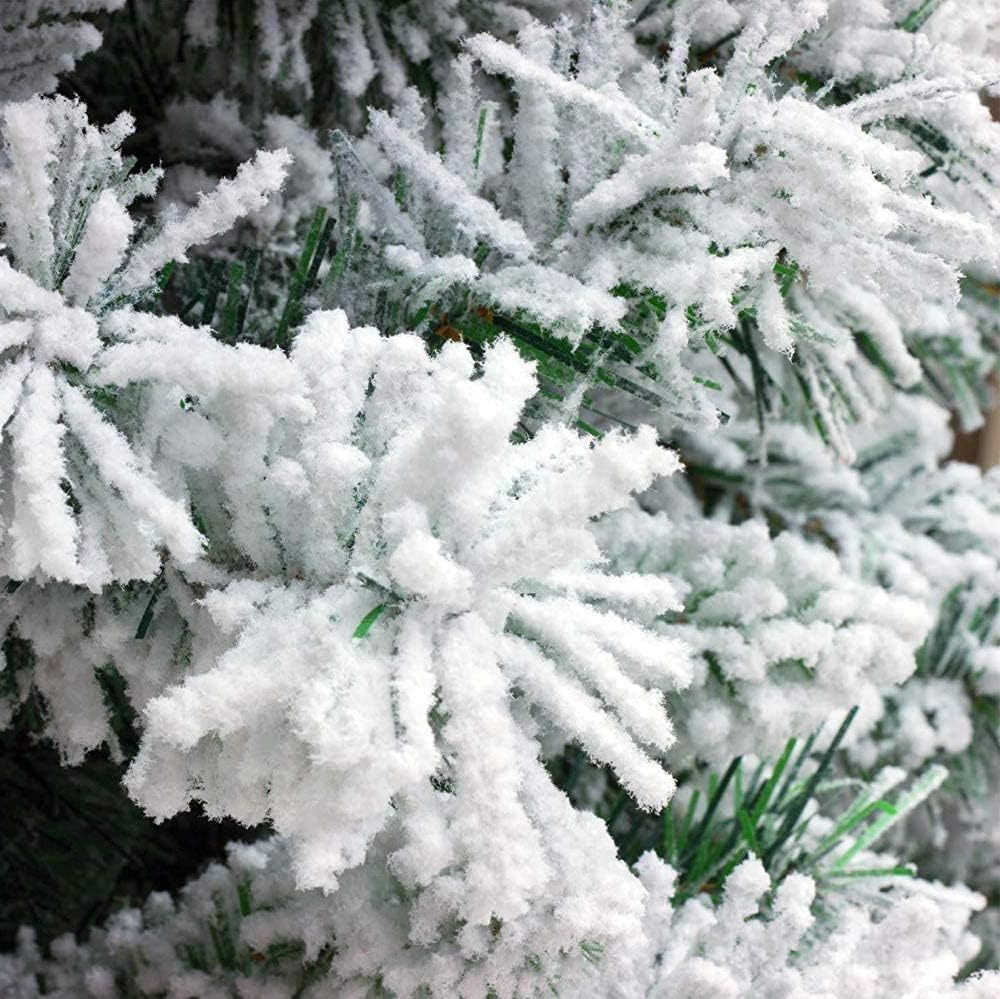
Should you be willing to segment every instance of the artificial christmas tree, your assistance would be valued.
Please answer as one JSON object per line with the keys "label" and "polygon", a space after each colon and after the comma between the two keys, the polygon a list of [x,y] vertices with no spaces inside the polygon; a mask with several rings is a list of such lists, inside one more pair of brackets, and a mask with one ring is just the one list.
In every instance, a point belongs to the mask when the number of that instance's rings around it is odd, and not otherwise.
{"label": "artificial christmas tree", "polygon": [[7,810],[28,817],[5,846],[0,987],[11,996],[466,996],[960,996],[981,999],[998,993],[1000,698],[1000,510],[996,475],[948,461],[952,421],[969,430],[981,422],[998,362],[999,133],[980,97],[998,85],[997,19],[989,4],[862,0],[477,2],[131,0],[37,5],[0,18],[0,426],[0,564],[5,642],[0,706],[10,764]]}

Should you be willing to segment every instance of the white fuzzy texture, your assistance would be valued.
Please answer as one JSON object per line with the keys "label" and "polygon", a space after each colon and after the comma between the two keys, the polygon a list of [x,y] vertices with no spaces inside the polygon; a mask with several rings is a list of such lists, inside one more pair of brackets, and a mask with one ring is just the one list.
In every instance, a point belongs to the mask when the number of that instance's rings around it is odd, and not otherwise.
{"label": "white fuzzy texture", "polygon": [[63,286],[63,293],[72,304],[85,305],[88,299],[96,293],[104,282],[120,265],[133,237],[134,224],[126,210],[119,202],[112,191],[107,189],[101,192],[89,214],[81,242],[68,275]]}
{"label": "white fuzzy texture", "polygon": [[[924,398],[898,395],[878,426],[854,429],[850,443],[864,461],[863,471],[846,467],[797,427],[785,424],[774,427],[768,442],[771,464],[757,466],[759,442],[755,426],[733,424],[723,432],[729,442],[712,442],[714,455],[726,454],[727,473],[748,476],[759,511],[769,512],[798,527],[821,524],[848,576],[865,583],[877,582],[889,593],[862,601],[873,612],[891,608],[900,596],[919,605],[929,646],[915,675],[898,689],[885,688],[879,735],[866,735],[852,744],[852,755],[869,766],[884,758],[913,766],[928,760],[975,756],[988,732],[975,733],[973,702],[992,711],[998,696],[988,666],[1000,641],[1000,624],[990,609],[1000,588],[998,472],[942,460],[952,448],[947,412]],[[643,540],[635,531],[630,547],[636,553]],[[903,610],[892,611],[899,626],[904,623]],[[934,628],[941,623],[945,630],[935,638]],[[692,460],[702,460],[700,448]],[[725,443],[738,445],[728,452]]]}
{"label": "white fuzzy texture", "polygon": [[18,580],[29,577],[37,570],[54,578],[78,581],[79,577],[75,551],[78,531],[61,488],[66,469],[61,446],[64,429],[58,422],[59,408],[56,381],[46,367],[37,367],[25,379],[23,401],[12,423],[15,465],[12,497],[20,515],[10,526],[7,538],[10,553],[7,574]]}
{"label": "white fuzzy texture", "polygon": [[[0,726],[37,694],[41,731],[73,765],[101,746],[122,759],[103,681],[113,666],[141,723],[126,788],[157,821],[201,802],[209,817],[272,825],[276,837],[232,850],[177,894],[121,911],[82,942],[63,936],[43,955],[28,933],[0,965],[0,994],[33,996],[310,997],[789,999],[994,999],[997,974],[956,980],[977,949],[968,921],[978,910],[987,947],[1000,878],[995,742],[1000,693],[1000,478],[951,462],[947,412],[921,394],[939,395],[974,427],[996,358],[1000,134],[979,96],[997,83],[997,16],[985,0],[679,0],[675,3],[257,0],[246,8],[259,59],[229,59],[225,3],[170,3],[208,76],[182,80],[156,131],[171,176],[141,231],[129,206],[156,193],[159,171],[123,176],[127,113],[97,129],[78,102],[40,97],[99,37],[78,15],[121,6],[120,0],[0,2],[0,634],[28,643],[32,655],[4,661]],[[787,846],[692,886],[649,852],[629,867],[641,843],[661,843],[669,798],[681,809],[737,756],[774,759],[790,738],[828,737],[853,706],[859,709],[828,777],[810,791]],[[209,328],[210,290],[197,329],[164,311],[207,262],[191,258],[206,244],[211,268],[253,259],[228,271],[244,338],[227,344]],[[288,277],[316,207],[327,209],[323,246],[295,303]],[[845,820],[822,813],[828,795],[848,792],[869,771]],[[707,824],[736,821],[743,785],[736,779]],[[895,869],[915,856],[934,873],[905,878]],[[668,440],[690,461],[692,488],[675,485],[681,465]],[[156,287],[170,263],[185,264],[167,295]],[[871,852],[891,825],[898,856]],[[432,113],[408,82],[440,96]],[[267,349],[284,308],[282,349]],[[261,259],[240,256],[248,235]]]}
{"label": "white fuzzy texture", "polygon": [[[141,996],[190,994],[221,999],[234,994],[286,998],[311,977],[313,995],[364,996],[377,982],[397,996],[485,996],[490,989],[506,997],[542,995],[553,978],[583,999],[703,999],[755,999],[759,996],[895,999],[991,999],[1000,984],[1000,972],[984,972],[956,982],[960,962],[974,956],[978,942],[968,933],[968,920],[985,902],[972,892],[916,880],[881,894],[874,914],[863,892],[836,901],[834,928],[816,935],[816,885],[810,877],[792,873],[775,887],[773,903],[763,906],[771,881],[757,858],[746,859],[729,876],[719,905],[702,896],[674,907],[675,872],[650,852],[637,863],[646,910],[615,888],[615,861],[589,842],[590,854],[569,847],[559,858],[568,888],[586,878],[603,906],[598,913],[574,892],[561,915],[594,932],[588,945],[603,955],[593,966],[553,949],[554,913],[546,910],[521,939],[481,938],[473,961],[462,955],[462,930],[436,931],[425,940],[406,935],[407,915],[437,919],[441,906],[425,895],[384,907],[393,882],[384,865],[394,837],[388,834],[379,845],[377,858],[349,875],[336,895],[296,891],[286,843],[277,838],[229,847],[227,864],[214,864],[188,885],[176,902],[163,893],[151,894],[142,907],[123,910],[81,942],[66,934],[44,957],[31,931],[22,931],[17,952],[0,958],[0,985],[19,999],[113,994],[92,989],[124,973]],[[309,968],[333,939],[338,943],[333,961],[311,976]],[[538,813],[557,830],[566,817],[550,801]],[[237,959],[223,964],[212,945],[221,934]],[[184,956],[197,948],[208,956],[204,970],[191,968]],[[531,950],[532,962],[511,968],[509,960],[520,947]]]}
{"label": "white fuzzy texture", "polygon": [[[402,998],[420,995],[482,997],[492,988],[501,996],[535,995],[554,974],[575,987],[583,984],[579,951],[565,951],[567,928],[595,949],[626,945],[641,929],[643,887],[625,871],[595,817],[574,812],[536,765],[523,790],[537,821],[549,825],[554,876],[559,878],[563,899],[556,905],[542,905],[518,921],[506,922],[500,934],[456,925],[444,918],[454,886],[443,879],[439,892],[420,892],[387,910],[384,899],[395,883],[388,869],[402,834],[397,828],[381,837],[368,864],[347,874],[335,895],[297,890],[287,843],[275,837],[252,845],[232,844],[226,864],[213,864],[174,901],[164,893],[152,893],[141,908],[122,910],[81,943],[67,935],[56,941],[51,958],[44,958],[31,933],[23,932],[16,955],[0,956],[0,987],[21,999],[47,995],[62,999],[93,993],[93,985],[124,973],[140,995],[194,995],[222,999],[235,994],[287,999],[312,976],[312,995],[363,996],[378,982]],[[210,927],[216,912],[226,913],[225,937],[239,958],[229,970],[215,960]],[[413,806],[404,819],[430,849],[438,830]],[[317,975],[309,970],[332,940],[338,940],[336,961]],[[205,970],[191,969],[183,955],[203,946],[210,956]],[[251,900],[251,912],[240,913],[239,885]],[[290,955],[263,962],[271,948]],[[39,990],[37,974],[44,974],[45,991]]]}
{"label": "white fuzzy texture", "polygon": [[[193,242],[210,238],[261,203],[284,177],[284,153],[263,154],[181,220],[166,225],[158,237],[133,251],[134,226],[126,206],[139,192],[151,193],[150,174],[107,186],[123,167],[119,147],[133,125],[126,114],[101,131],[89,124],[82,106],[62,98],[33,100],[4,106],[1,123],[7,159],[0,165],[1,218],[8,253],[0,259],[0,429],[11,442],[4,452],[0,480],[9,484],[0,507],[0,572],[11,578],[73,582],[96,591],[113,580],[150,579],[159,572],[162,552],[167,548],[180,565],[189,565],[201,558],[204,540],[192,521],[184,482],[167,485],[137,442],[136,426],[129,424],[131,439],[96,406],[91,392],[138,379],[155,385],[160,394],[221,393],[223,381],[230,391],[251,398],[257,393],[282,395],[292,407],[309,408],[296,388],[298,379],[284,358],[250,346],[228,347],[176,320],[137,314],[126,308],[107,309],[123,294],[140,294],[170,256],[179,259]],[[128,422],[124,413],[112,404],[112,418]],[[91,196],[85,215],[78,215],[84,194]],[[83,228],[74,240],[77,217]]]}
{"label": "white fuzzy texture", "polygon": [[712,996],[721,999],[753,999],[764,994],[780,999],[814,996],[849,999],[860,994],[877,999],[895,999],[900,996],[987,999],[1000,987],[1000,973],[992,972],[956,983],[961,962],[974,954],[978,944],[967,931],[969,916],[984,904],[981,896],[918,881],[911,886],[899,885],[882,898],[878,917],[860,899],[839,899],[835,928],[817,939],[808,936],[816,921],[812,909],[817,885],[805,875],[791,873],[776,887],[769,911],[761,903],[771,884],[762,864],[754,856],[742,862],[728,877],[722,902],[716,907],[698,897],[671,909],[675,872],[650,852],[637,865],[650,897],[644,941],[624,961],[610,960],[591,988],[579,991],[580,996],[620,999]]}
{"label": "white fuzzy texture", "polygon": [[[825,423],[838,424],[842,400],[826,379],[810,370],[813,350],[822,353],[842,384],[858,376],[854,333],[867,335],[888,377],[900,386],[916,387],[924,372],[913,348],[929,332],[959,325],[959,268],[972,262],[996,270],[1000,247],[988,221],[996,218],[995,188],[984,182],[998,148],[995,132],[971,110],[986,75],[945,73],[940,62],[916,59],[921,75],[834,109],[800,87],[775,84],[768,74],[775,59],[792,61],[850,18],[820,2],[796,5],[778,1],[735,5],[733,18],[745,26],[720,68],[683,69],[690,34],[706,14],[701,3],[683,2],[673,14],[672,56],[662,76],[629,39],[624,15],[602,7],[575,29],[526,24],[513,43],[481,33],[469,38],[442,91],[444,158],[427,147],[423,117],[412,91],[394,115],[375,113],[369,133],[381,156],[362,146],[358,152],[383,177],[391,167],[406,185],[400,202],[370,198],[376,228],[400,231],[400,219],[417,222],[420,233],[405,244],[426,262],[428,252],[453,261],[457,249],[470,258],[486,245],[499,252],[476,256],[479,276],[465,281],[478,301],[518,320],[525,316],[577,345],[592,330],[617,330],[632,304],[656,296],[699,340],[732,330],[749,314],[755,320],[764,347],[790,358],[805,347],[803,378],[812,403]],[[718,400],[692,381],[677,323],[663,326],[641,358],[659,370],[650,391],[697,423],[711,422]],[[964,149],[974,139],[958,183],[934,182],[933,201],[920,177],[928,157],[881,126],[916,108]],[[487,112],[499,83],[517,93],[508,132],[514,148],[508,164],[484,171],[490,136]],[[779,288],[773,269],[798,267],[787,287]],[[363,280],[355,314],[364,315],[368,282]],[[844,449],[843,435],[834,425],[829,443]],[[397,290],[404,297],[413,281],[408,273]],[[628,378],[648,385],[632,368]]]}
{"label": "white fuzzy texture", "polygon": [[8,165],[0,180],[3,202],[2,224],[6,240],[26,271],[38,280],[44,280],[55,246],[49,214],[54,204],[50,168],[56,156],[56,140],[55,131],[45,112],[45,103],[40,97],[24,102],[5,106],[1,112]]}
{"label": "white fuzzy texture", "polygon": [[522,259],[532,254],[532,245],[518,222],[503,219],[492,205],[473,194],[459,177],[451,174],[434,154],[427,152],[419,142],[405,133],[393,119],[383,112],[375,111],[372,116],[371,132],[391,159],[409,174],[413,181],[426,188],[430,197],[454,213],[456,224],[471,238],[482,238],[493,244],[499,251],[516,259]]}
{"label": "white fuzzy texture", "polygon": [[791,735],[804,735],[857,704],[862,709],[850,738],[855,739],[881,717],[882,696],[913,673],[914,655],[931,622],[926,604],[859,583],[845,572],[833,554],[788,532],[771,539],[764,523],[751,521],[736,527],[720,522],[648,514],[630,509],[609,517],[600,527],[602,541],[617,569],[662,572],[685,596],[682,615],[661,619],[656,628],[700,653],[692,687],[684,692],[682,751],[720,764],[745,752],[776,755]]}
{"label": "white fuzzy texture", "polygon": [[[342,312],[312,314],[295,341],[290,362],[307,384],[314,415],[290,414],[266,427],[268,477],[254,495],[269,510],[266,535],[253,525],[260,512],[234,503],[233,537],[261,545],[253,559],[262,564],[275,540],[299,583],[236,581],[204,598],[227,652],[193,664],[193,674],[147,703],[143,745],[126,778],[131,792],[153,816],[166,816],[196,797],[212,812],[255,823],[268,817],[291,842],[299,886],[343,891],[349,871],[364,862],[377,835],[403,818],[390,862],[406,884],[423,892],[410,932],[422,941],[446,917],[465,923],[456,945],[466,958],[477,952],[494,916],[504,923],[498,947],[520,954],[515,942],[549,905],[558,908],[549,933],[568,945],[582,930],[568,915],[561,841],[540,813],[553,808],[577,825],[572,808],[539,771],[537,740],[551,725],[611,765],[643,807],[662,807],[674,786],[656,757],[674,741],[660,691],[685,686],[691,674],[686,647],[631,620],[675,603],[674,591],[659,581],[606,577],[589,523],[678,466],[648,429],[595,442],[565,428],[549,427],[522,444],[509,439],[535,383],[533,369],[503,340],[488,350],[479,378],[466,348],[451,343],[433,358],[414,336],[380,337],[375,330],[350,330]],[[621,892],[633,891],[623,868]],[[590,902],[581,919],[597,918]]]}
{"label": "white fuzzy texture", "polygon": [[270,196],[282,186],[291,160],[286,150],[260,151],[252,161],[241,165],[235,178],[223,181],[211,192],[202,196],[195,207],[181,217],[167,220],[157,234],[134,250],[127,266],[116,282],[115,289],[120,294],[133,295],[149,286],[163,267],[171,261],[182,262],[187,260],[186,254],[191,246],[204,243],[229,229],[240,218],[264,206]]}
{"label": "white fuzzy texture", "polygon": [[124,0],[17,0],[0,7],[0,104],[12,101],[22,101],[34,95],[51,92],[58,86],[58,75],[72,70],[79,58],[98,48],[101,43],[101,35],[94,25],[77,15],[117,10],[124,6]]}

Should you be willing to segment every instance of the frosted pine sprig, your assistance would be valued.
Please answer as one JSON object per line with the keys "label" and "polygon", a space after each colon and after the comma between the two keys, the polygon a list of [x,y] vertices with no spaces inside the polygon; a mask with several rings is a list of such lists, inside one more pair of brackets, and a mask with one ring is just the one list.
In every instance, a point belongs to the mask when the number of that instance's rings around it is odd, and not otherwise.
{"label": "frosted pine sprig", "polygon": [[99,47],[102,41],[100,31],[80,15],[102,11],[114,11],[124,6],[124,0],[21,0],[4,4],[0,13],[0,103],[24,100],[34,95],[56,90],[59,75],[72,70],[79,59]]}
{"label": "frosted pine sprig", "polygon": [[[20,995],[370,995],[524,999],[540,995],[986,996],[996,975],[961,982],[962,965],[989,963],[998,876],[995,795],[1000,625],[996,481],[941,460],[951,447],[945,405],[976,425],[997,351],[996,133],[978,94],[997,79],[987,40],[997,21],[980,0],[716,0],[640,6],[617,2],[420,3],[137,0],[99,25],[158,73],[143,84],[137,154],[171,169],[157,204],[157,170],[134,175],[119,149],[132,126],[98,60],[63,85],[95,92],[103,131],[74,102],[33,97],[98,39],[82,18],[115,0],[31,1],[0,17],[0,540],[1,724],[19,767],[25,727],[77,765],[102,743],[128,770],[128,789],[157,821],[200,801],[209,815],[275,826],[278,837],[232,851],[178,894],[96,921],[94,935],[0,957],[0,991]],[[27,848],[43,871],[58,815]],[[977,953],[968,918],[976,910],[987,948]]]}
{"label": "frosted pine sprig", "polygon": [[864,736],[851,750],[868,767],[880,759],[914,763],[933,758],[980,760],[971,769],[977,787],[991,782],[984,774],[994,771],[992,731],[996,709],[994,656],[999,634],[995,600],[1000,578],[996,555],[1000,524],[995,471],[984,473],[972,466],[944,460],[953,447],[947,412],[924,398],[899,396],[879,425],[855,429],[849,442],[859,455],[861,471],[842,465],[799,426],[779,424],[767,438],[764,462],[754,425],[735,423],[717,437],[710,453],[691,439],[688,457],[717,488],[724,482],[732,503],[748,502],[753,510],[798,531],[823,538],[835,552],[844,572],[854,580],[878,584],[890,593],[922,603],[926,638],[917,655],[915,677],[899,690],[885,689],[886,707],[877,743]]}
{"label": "frosted pine sprig", "polygon": [[[422,995],[541,995],[553,980],[574,988],[609,945],[627,946],[641,930],[642,890],[638,880],[627,875],[593,817],[578,814],[562,802],[572,821],[558,809],[540,813],[553,824],[553,840],[562,843],[558,906],[538,908],[504,924],[504,933],[482,933],[473,948],[468,930],[447,919],[435,925],[442,903],[447,904],[447,884],[435,898],[406,890],[386,867],[386,852],[393,840],[379,841],[368,864],[347,874],[335,895],[297,889],[288,844],[275,836],[252,845],[230,844],[226,864],[213,864],[175,899],[164,893],[153,893],[138,907],[121,910],[83,941],[65,935],[47,957],[29,930],[22,931],[17,953],[0,956],[0,987],[23,999],[45,996],[67,999],[126,978],[134,995],[153,997],[170,990],[220,999],[234,994],[288,996],[303,994],[365,995],[380,987],[407,999]],[[419,933],[409,932],[414,915],[427,926]]]}
{"label": "frosted pine sprig", "polygon": [[[199,598],[204,591],[204,575],[214,578],[207,566],[188,567],[184,574],[168,563],[154,581],[106,587],[99,594],[67,583],[6,581],[0,615],[1,632],[22,644],[20,656],[7,649],[3,665],[5,683],[0,698],[0,728],[10,728],[18,711],[33,697],[41,706],[39,731],[56,746],[64,762],[74,766],[85,762],[87,754],[105,745],[114,759],[121,760],[126,754],[117,737],[120,726],[130,727],[132,718],[149,700],[188,674],[194,650],[199,661],[211,661],[226,649]],[[106,681],[110,678],[122,683],[123,703],[118,706],[108,703]]]}
{"label": "frosted pine sprig", "polygon": [[[349,331],[343,314],[316,313],[299,332],[290,359],[307,383],[315,417],[282,421],[269,431],[268,480],[253,484],[254,505],[230,505],[254,520],[233,522],[232,536],[260,566],[278,557],[288,581],[246,579],[207,595],[204,602],[231,647],[217,662],[195,662],[192,676],[147,704],[143,747],[128,776],[130,789],[153,815],[171,814],[194,796],[214,811],[255,823],[267,817],[295,844],[299,883],[333,888],[344,870],[361,862],[372,838],[398,810],[412,838],[393,861],[412,885],[427,885],[455,863],[462,869],[454,905],[469,927],[519,915],[551,889],[546,827],[534,821],[535,726],[550,727],[612,765],[642,805],[655,808],[668,798],[674,785],[655,758],[674,739],[659,691],[688,682],[687,649],[631,620],[674,605],[675,591],[662,580],[604,576],[589,519],[627,502],[629,493],[676,469],[676,459],[646,432],[593,442],[556,425],[521,443],[511,443],[524,402],[536,391],[532,368],[506,343],[489,350],[478,379],[466,348],[451,345],[432,359],[415,337],[381,338],[374,329]],[[223,483],[236,497],[243,481]]]}
{"label": "frosted pine sprig", "polygon": [[826,926],[814,914],[815,883],[801,873],[788,876],[765,903],[771,881],[757,858],[747,859],[729,875],[722,902],[716,907],[699,897],[672,911],[669,900],[674,890],[674,871],[649,852],[637,865],[650,897],[646,943],[621,965],[609,959],[604,975],[586,995],[632,999],[637,996],[655,997],[715,995],[746,999],[765,993],[778,996],[821,995],[848,999],[860,989],[878,999],[890,999],[901,994],[953,996],[968,999],[987,999],[1000,984],[996,971],[957,981],[962,961],[974,955],[979,943],[966,931],[969,917],[984,904],[983,898],[967,891],[919,881],[899,883],[883,900],[879,918],[863,903],[848,896],[835,904],[833,922]]}
{"label": "frosted pine sprig", "polygon": [[[206,241],[264,202],[283,180],[287,153],[263,153],[183,217],[166,217],[152,234],[134,240],[134,223],[126,210],[135,197],[155,190],[156,171],[130,176],[118,148],[131,129],[131,118],[124,114],[102,131],[88,124],[84,107],[63,98],[36,99],[2,108],[4,161],[0,169],[0,222],[7,249],[0,261],[3,357],[0,361],[0,422],[10,433],[2,469],[7,482],[0,573],[11,578],[66,581],[96,589],[108,581],[152,577],[159,570],[161,545],[168,547],[180,564],[197,560],[204,545],[180,493],[165,491],[148,458],[123,434],[117,396],[100,392],[92,371],[120,331],[123,309],[154,286],[163,267],[184,258],[191,244]],[[188,331],[201,345],[213,346],[208,333]]]}
{"label": "frosted pine sprig", "polygon": [[[870,127],[894,108],[828,107],[800,87],[781,85],[768,77],[767,66],[821,21],[821,9],[772,3],[753,13],[720,67],[688,71],[684,66],[694,9],[677,13],[665,78],[633,48],[622,15],[602,8],[575,36],[536,24],[524,28],[516,45],[482,34],[468,40],[438,107],[445,149],[427,149],[420,133],[425,121],[410,100],[396,115],[374,114],[369,133],[385,159],[357,147],[376,172],[393,171],[397,201],[375,195],[368,175],[344,162],[372,216],[363,228],[368,247],[350,258],[359,275],[339,275],[336,289],[357,321],[373,313],[367,265],[399,272],[388,291],[399,321],[428,326],[443,313],[460,330],[479,337],[474,307],[491,306],[535,348],[533,323],[579,347],[587,338],[584,367],[609,355],[632,360],[627,391],[701,424],[711,419],[712,405],[690,351],[729,344],[742,354],[748,322],[756,351],[795,354],[810,405],[842,406],[824,371],[865,367],[853,337],[862,330],[884,373],[903,386],[921,379],[921,365],[909,348],[912,338],[956,315],[959,263],[995,257],[996,247],[977,220],[922,199],[913,181],[925,160]],[[508,84],[518,101],[508,127],[481,79],[483,74]],[[504,136],[514,143],[506,162],[497,152]],[[562,53],[569,44],[579,55],[570,68]],[[379,284],[379,309],[386,310],[384,282]]]}
{"label": "frosted pine sprig", "polygon": [[929,612],[925,604],[858,582],[844,571],[834,554],[789,532],[771,538],[763,521],[749,521],[738,526],[686,515],[671,504],[655,516],[632,508],[603,520],[599,533],[613,565],[624,571],[661,572],[682,592],[683,610],[665,615],[655,625],[659,632],[684,642],[698,653],[693,683],[676,701],[681,727],[680,752],[717,763],[748,752],[777,755],[790,736],[804,736],[830,718],[860,705],[860,716],[852,732],[853,741],[881,717],[883,699],[913,672],[915,652],[929,627]]}
{"label": "frosted pine sprig", "polygon": [[[898,883],[880,899],[878,916],[851,891],[826,910],[817,901],[815,881],[801,873],[788,876],[770,895],[771,882],[757,858],[747,859],[729,875],[719,905],[702,896],[674,909],[675,872],[650,852],[637,865],[648,900],[643,932],[607,947],[597,938],[552,957],[546,947],[552,924],[541,924],[525,946],[536,949],[527,964],[503,974],[488,951],[468,962],[443,941],[432,951],[407,940],[396,920],[386,917],[385,899],[395,894],[391,878],[368,867],[333,896],[295,890],[286,844],[275,838],[252,845],[231,845],[226,865],[214,864],[175,900],[156,892],[141,907],[122,910],[83,942],[64,936],[45,958],[29,931],[23,931],[17,953],[0,957],[0,984],[23,999],[47,996],[66,999],[126,977],[135,995],[155,997],[168,988],[211,997],[244,994],[292,995],[297,990],[362,996],[377,982],[398,996],[436,995],[540,995],[554,979],[575,995],[619,998],[714,995],[750,999],[764,990],[781,998],[817,994],[847,999],[861,989],[876,999],[893,999],[901,994],[983,999],[994,995],[999,980],[996,971],[957,981],[960,962],[974,955],[978,943],[968,932],[969,917],[984,905],[981,895],[918,880]],[[405,896],[393,900],[394,910],[407,906]]]}

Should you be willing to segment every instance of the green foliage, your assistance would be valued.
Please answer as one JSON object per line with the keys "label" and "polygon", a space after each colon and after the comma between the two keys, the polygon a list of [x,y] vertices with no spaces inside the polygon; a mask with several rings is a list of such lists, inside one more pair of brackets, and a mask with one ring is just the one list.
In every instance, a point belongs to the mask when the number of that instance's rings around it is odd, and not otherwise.
{"label": "green foliage", "polygon": [[[677,902],[706,893],[718,899],[730,872],[749,855],[759,857],[775,886],[792,871],[811,876],[821,891],[834,889],[853,878],[912,877],[914,868],[889,860],[873,866],[859,866],[857,859],[934,791],[946,777],[943,768],[933,766],[913,780],[909,788],[888,799],[886,782],[846,775],[840,746],[857,711],[853,709],[821,750],[818,731],[801,744],[791,738],[776,761],[749,762],[736,757],[721,774],[701,766],[681,777],[682,787],[691,789],[682,802],[675,799],[658,815],[639,812],[608,771],[600,773],[607,786],[597,811],[606,822],[624,860],[633,863],[650,849],[672,866],[677,874]],[[568,794],[585,797],[597,773],[577,751],[568,751],[552,765]]]}

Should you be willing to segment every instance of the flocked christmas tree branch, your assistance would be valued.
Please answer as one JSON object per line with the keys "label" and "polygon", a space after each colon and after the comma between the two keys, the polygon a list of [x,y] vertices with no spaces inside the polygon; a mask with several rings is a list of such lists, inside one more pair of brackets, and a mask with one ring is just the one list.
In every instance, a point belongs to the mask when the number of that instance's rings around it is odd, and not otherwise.
{"label": "flocked christmas tree branch", "polygon": [[[374,0],[33,2],[0,16],[0,568],[4,635],[0,715],[12,755],[9,800],[44,786],[52,808],[33,811],[30,827],[49,831],[33,854],[15,834],[2,862],[24,906],[5,918],[0,990],[13,996],[601,996],[986,997],[999,988],[1000,870],[995,783],[1000,772],[1000,516],[994,475],[949,462],[949,417],[972,428],[989,402],[998,342],[998,133],[979,97],[999,84],[997,13],[986,3],[835,0],[378,3]],[[77,916],[66,850],[76,838],[94,873]],[[163,884],[155,872],[172,839],[186,859]]]}

